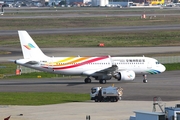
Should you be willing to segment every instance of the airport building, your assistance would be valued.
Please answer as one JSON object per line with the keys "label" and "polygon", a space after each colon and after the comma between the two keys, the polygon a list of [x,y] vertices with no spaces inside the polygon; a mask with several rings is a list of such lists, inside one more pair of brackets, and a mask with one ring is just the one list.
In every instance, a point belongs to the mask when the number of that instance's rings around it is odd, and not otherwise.
{"label": "airport building", "polygon": [[109,4],[109,0],[92,0],[91,3],[92,1],[92,6],[105,6]]}
{"label": "airport building", "polygon": [[74,3],[81,3],[83,7],[84,6],[92,6],[96,7],[99,6],[114,7],[119,7],[117,6],[121,7],[119,6],[126,7],[131,6],[133,2],[131,1],[133,0],[66,0],[67,5],[72,5]]}
{"label": "airport building", "polygon": [[139,6],[146,5],[144,6],[157,5],[162,5],[166,3],[175,2],[179,2],[179,0],[3,0],[5,4],[7,4],[8,5],[4,7],[13,7],[30,6],[35,6],[39,7],[46,6],[62,6],[64,5],[73,7],[72,6],[78,7],[83,6],[94,6],[94,7],[98,6],[115,7],[124,7],[135,6]]}

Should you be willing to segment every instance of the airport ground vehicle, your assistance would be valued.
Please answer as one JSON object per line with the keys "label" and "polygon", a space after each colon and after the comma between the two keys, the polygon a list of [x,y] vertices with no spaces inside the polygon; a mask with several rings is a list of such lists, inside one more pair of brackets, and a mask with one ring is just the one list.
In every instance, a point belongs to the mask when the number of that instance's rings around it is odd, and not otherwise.
{"label": "airport ground vehicle", "polygon": [[123,94],[123,89],[119,87],[110,86],[108,87],[103,87],[105,88],[101,87],[92,87],[91,90],[90,97],[91,95],[91,100],[94,100],[96,102],[110,102],[108,101],[113,102],[117,102],[119,99],[120,101]]}

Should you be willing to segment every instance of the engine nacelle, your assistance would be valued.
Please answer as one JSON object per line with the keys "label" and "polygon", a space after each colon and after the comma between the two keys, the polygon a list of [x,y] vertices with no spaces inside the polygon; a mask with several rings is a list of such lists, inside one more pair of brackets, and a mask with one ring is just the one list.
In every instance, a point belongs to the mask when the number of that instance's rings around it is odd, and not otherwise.
{"label": "engine nacelle", "polygon": [[120,71],[114,74],[114,79],[115,77],[118,81],[123,80],[134,80],[135,78],[135,72],[134,71],[130,71],[126,70],[128,71]]}

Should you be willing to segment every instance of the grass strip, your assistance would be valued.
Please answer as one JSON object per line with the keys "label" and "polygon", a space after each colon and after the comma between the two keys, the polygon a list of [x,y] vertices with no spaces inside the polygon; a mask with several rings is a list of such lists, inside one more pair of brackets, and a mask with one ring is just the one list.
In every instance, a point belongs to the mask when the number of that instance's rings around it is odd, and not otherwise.
{"label": "grass strip", "polygon": [[71,102],[83,102],[89,100],[90,100],[90,98],[89,94],[85,94],[69,93],[60,93],[52,92],[54,93],[48,92],[0,92],[0,105],[40,105],[55,104]]}
{"label": "grass strip", "polygon": [[[180,34],[179,30],[166,30],[168,31],[163,30],[159,31],[155,31],[146,31],[116,32],[89,33],[65,34],[54,34],[38,35],[34,35],[32,34],[31,36],[40,48],[47,47],[51,47],[49,48],[56,47],[97,47],[99,43],[104,43],[106,48],[107,47],[130,47],[155,46],[176,46],[180,45]],[[3,46],[7,46],[20,47],[20,43],[19,40],[18,35],[14,36],[1,36],[0,45]],[[9,51],[4,51],[2,54]]]}
{"label": "grass strip", "polygon": [[[52,17],[46,18],[38,18],[34,17],[33,19],[26,18],[12,19],[6,18],[8,19],[0,19],[0,26],[1,26],[0,30],[21,30],[44,29],[64,28],[75,28],[94,27],[100,27],[119,26],[132,26],[155,25],[167,25],[167,24],[171,25],[180,24],[180,20],[179,22],[180,17],[179,15],[169,16],[155,16],[157,17],[152,16],[146,19],[141,19],[141,17],[140,17],[142,13],[140,13],[139,16],[108,16],[108,15],[93,17],[85,17],[59,18],[50,18]],[[41,16],[41,14],[37,14],[40,16]]]}
{"label": "grass strip", "polygon": [[169,64],[164,64],[166,68],[166,72],[167,71],[180,70],[180,63],[173,63]]}

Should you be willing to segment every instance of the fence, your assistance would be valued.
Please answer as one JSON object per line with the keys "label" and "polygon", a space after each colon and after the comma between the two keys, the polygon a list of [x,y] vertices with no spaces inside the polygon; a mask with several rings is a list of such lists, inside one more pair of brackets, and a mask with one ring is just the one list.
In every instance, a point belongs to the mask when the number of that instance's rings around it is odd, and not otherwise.
{"label": "fence", "polygon": [[163,56],[159,57],[152,57],[158,60],[159,62],[164,64],[167,63],[180,63],[180,56]]}
{"label": "fence", "polygon": [[[35,72],[39,72],[41,71],[29,68],[22,66],[20,66],[21,70],[22,70],[21,73],[28,73]],[[19,68],[19,65],[16,67]]]}

